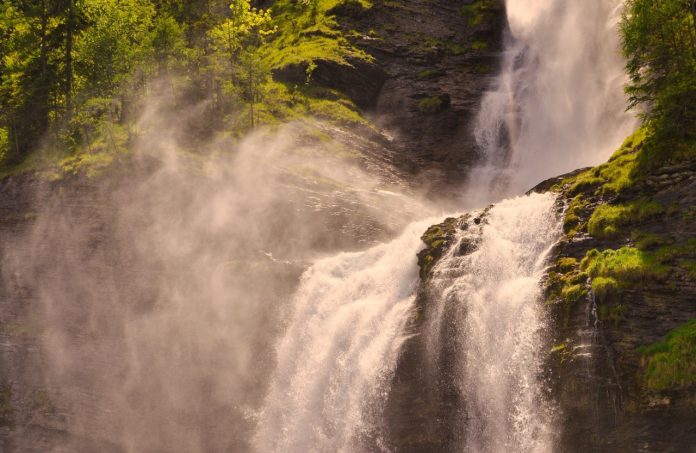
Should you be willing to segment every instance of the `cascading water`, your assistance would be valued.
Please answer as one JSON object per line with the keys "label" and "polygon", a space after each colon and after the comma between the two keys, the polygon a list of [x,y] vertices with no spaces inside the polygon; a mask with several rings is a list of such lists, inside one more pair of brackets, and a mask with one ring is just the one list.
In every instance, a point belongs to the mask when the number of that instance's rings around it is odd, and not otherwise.
{"label": "cascading water", "polygon": [[[417,279],[415,256],[425,224],[411,225],[399,240],[361,253],[344,254],[317,262],[305,275],[294,301],[295,313],[277,349],[278,365],[258,421],[255,445],[260,452],[316,452],[389,450],[374,427],[383,408],[414,304]],[[546,256],[560,233],[553,195],[532,195],[503,201],[486,213],[484,222],[479,225],[475,251],[462,256],[460,243],[453,246],[437,265],[428,284],[436,295],[434,315],[424,332],[429,354],[435,356],[446,341],[457,344],[455,385],[463,403],[457,448],[463,451],[507,451],[544,452],[554,450],[553,406],[541,377],[545,358],[544,315],[540,302],[540,284]],[[625,112],[623,63],[618,50],[617,26],[623,1],[507,0],[509,31],[501,71],[491,91],[485,94],[475,126],[475,138],[483,154],[481,167],[474,169],[462,197],[469,206],[480,206],[523,190],[542,179],[604,160],[636,124],[632,116]],[[444,338],[439,328],[447,316],[454,316],[457,338]],[[472,231],[459,232],[458,241],[474,240]]]}
{"label": "cascading water", "polygon": [[623,88],[626,78],[620,53],[617,26],[620,19],[623,0],[573,1],[562,0],[507,0],[509,28],[501,71],[490,92],[485,94],[475,125],[475,138],[482,155],[481,165],[470,176],[466,198],[480,204],[525,190],[541,180],[585,166],[598,164],[607,159],[609,155],[635,127],[635,117],[627,112]]}
{"label": "cascading water", "polygon": [[305,274],[294,300],[295,311],[283,339],[277,348],[278,366],[259,421],[255,444],[259,452],[353,452],[365,449],[364,442],[369,440],[380,444],[371,431],[375,421],[369,417],[378,414],[386,396],[388,383],[393,374],[400,346],[404,339],[404,327],[410,315],[418,279],[418,270],[414,258],[421,245],[419,235],[431,222],[414,223],[396,240],[360,253],[347,253],[318,261]]}
{"label": "cascading water", "polygon": [[[445,316],[453,316],[458,327],[458,339],[442,338],[437,328],[429,330],[429,336],[437,341],[456,341],[460,349],[457,355],[459,380],[456,384],[465,404],[465,451],[550,451],[553,444],[552,409],[539,381],[544,358],[543,345],[544,314],[538,303],[540,292],[539,282],[545,269],[546,258],[560,231],[555,206],[555,197],[549,194],[529,196],[506,200],[484,213],[478,213],[481,227],[476,227],[474,223],[459,232],[457,240],[433,271],[433,276],[429,284],[437,315],[429,322],[433,326],[440,326]],[[443,345],[434,344],[430,349],[441,349]],[[460,252],[474,248],[470,254]]]}

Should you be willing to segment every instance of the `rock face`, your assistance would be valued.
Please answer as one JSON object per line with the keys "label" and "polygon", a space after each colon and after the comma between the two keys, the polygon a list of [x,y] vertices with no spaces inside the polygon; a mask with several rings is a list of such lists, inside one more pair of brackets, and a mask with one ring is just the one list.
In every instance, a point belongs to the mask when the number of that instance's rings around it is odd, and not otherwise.
{"label": "rock face", "polygon": [[[684,159],[655,167],[645,166],[645,145],[638,132],[607,163],[595,168],[582,169],[541,183],[531,191],[558,193],[558,213],[564,217],[564,236],[551,253],[550,266],[544,283],[549,323],[547,335],[549,375],[542,377],[551,383],[558,424],[557,451],[628,451],[692,451],[696,442],[696,298],[696,217],[696,160]],[[454,346],[443,341],[438,367],[432,368],[432,350],[428,351],[425,337],[433,303],[431,291],[434,264],[451,249],[457,228],[472,227],[486,219],[464,217],[433,226],[422,237],[426,247],[419,255],[421,281],[412,328],[414,335],[406,341],[393,384],[387,418],[393,422],[390,438],[397,451],[420,452],[450,451],[462,441],[456,437],[466,423],[461,414],[462,395],[451,383],[457,381],[451,366]],[[444,338],[455,338],[456,325],[447,325],[443,331]],[[476,248],[475,242],[454,252],[465,254]]]}
{"label": "rock face", "polygon": [[[376,0],[368,11],[346,8],[336,11],[339,21],[356,45],[373,56],[380,71],[372,71],[371,79],[380,82],[381,86],[378,96],[373,97],[368,113],[391,139],[393,145],[404,157],[404,164],[414,173],[421,173],[428,184],[459,183],[477,157],[471,130],[471,121],[479,105],[482,94],[489,87],[498,65],[506,21],[503,0],[497,0],[424,0],[390,1]],[[358,87],[367,85],[358,81]],[[368,96],[373,90],[367,89]]]}
{"label": "rock face", "polygon": [[[458,338],[457,311],[466,309],[456,304],[447,304],[444,314],[437,312],[435,301],[441,294],[432,272],[433,268],[446,253],[453,253],[457,256],[465,256],[475,251],[479,245],[476,240],[460,242],[457,250],[450,250],[457,242],[458,230],[469,230],[478,238],[487,215],[485,209],[477,218],[467,214],[457,218],[448,218],[443,223],[430,227],[421,238],[427,247],[418,254],[421,279],[416,301],[416,311],[409,327],[413,334],[404,344],[391,385],[384,417],[387,426],[385,430],[391,451],[414,453],[432,453],[457,451],[463,444],[463,428],[466,424],[462,389],[458,387],[459,375],[458,343],[452,339]],[[437,319],[445,320],[438,328],[440,349],[434,354],[431,341],[435,340],[428,331]],[[444,278],[452,277],[449,272],[445,272]]]}
{"label": "rock face", "polygon": [[[565,228],[569,236],[559,243],[554,253],[555,261],[547,282],[548,300],[555,319],[552,360],[556,393],[563,417],[561,451],[693,451],[696,440],[696,379],[693,353],[696,341],[688,339],[679,363],[669,365],[692,370],[678,380],[670,379],[677,369],[662,369],[662,383],[657,386],[648,369],[650,356],[645,349],[663,340],[668,333],[696,318],[696,275],[691,271],[696,254],[692,242],[696,229],[693,213],[696,208],[696,163],[683,161],[676,165],[667,164],[641,175],[617,193],[610,187],[612,180],[601,181],[603,172],[613,167],[630,165],[631,154],[640,153],[640,144],[603,166],[568,177],[556,187],[567,207]],[[626,258],[619,262],[600,263],[604,256],[619,260],[620,255],[638,257],[636,263]],[[603,214],[623,212],[618,218]],[[613,164],[626,157],[626,163]],[[616,211],[628,206],[631,211]],[[635,167],[630,176],[639,173]]]}

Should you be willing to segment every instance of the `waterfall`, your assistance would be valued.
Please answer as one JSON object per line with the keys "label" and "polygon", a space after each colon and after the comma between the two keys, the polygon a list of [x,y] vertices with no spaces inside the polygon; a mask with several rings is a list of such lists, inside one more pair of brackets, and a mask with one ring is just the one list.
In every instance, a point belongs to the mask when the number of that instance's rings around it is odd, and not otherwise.
{"label": "waterfall", "polygon": [[434,220],[411,224],[400,237],[393,241],[359,253],[344,253],[318,261],[305,273],[293,302],[294,310],[284,337],[277,347],[278,364],[260,419],[255,441],[257,451],[266,453],[347,452],[361,451],[368,440],[379,443],[372,432],[380,409],[387,394],[389,381],[393,374],[401,343],[405,338],[404,327],[409,318],[418,282],[418,272],[415,255],[422,246],[420,235]]}
{"label": "waterfall", "polygon": [[539,181],[585,166],[596,165],[606,160],[636,125],[635,117],[627,112],[623,86],[626,80],[619,48],[617,28],[624,0],[569,1],[565,0],[507,0],[509,29],[501,70],[490,91],[484,95],[480,111],[474,125],[476,142],[481,153],[481,164],[470,176],[465,198],[479,205],[524,191]]}
{"label": "waterfall", "polygon": [[[376,429],[401,347],[408,334],[405,327],[413,312],[418,276],[414,255],[422,247],[419,236],[432,220],[413,224],[395,241],[358,253],[343,254],[318,261],[305,273],[293,303],[295,310],[277,350],[278,364],[264,407],[259,417],[255,446],[259,452],[340,452],[371,451],[383,443]],[[461,345],[457,385],[466,403],[467,422],[465,439],[467,451],[549,451],[553,440],[552,409],[539,381],[544,354],[543,342],[544,316],[538,302],[546,256],[560,232],[553,194],[536,194],[504,201],[486,212],[478,232],[474,228],[459,232],[458,241],[436,267],[430,285],[436,289],[435,310],[441,318],[450,314],[443,306],[456,304],[461,338],[443,338]],[[457,253],[463,241],[474,241],[479,244],[475,252],[461,257]],[[424,335],[437,340],[439,333],[430,329]]]}
{"label": "waterfall", "polygon": [[[435,315],[428,330],[430,349],[442,349],[441,341],[456,342],[459,348],[457,362],[459,381],[455,383],[465,402],[465,451],[485,452],[520,451],[524,452],[551,451],[553,442],[552,408],[540,380],[544,358],[544,330],[546,326],[543,311],[539,304],[540,290],[539,282],[544,272],[548,253],[558,238],[560,230],[555,207],[555,197],[550,194],[534,194],[501,202],[488,211],[471,214],[481,220],[481,228],[472,222],[458,233],[457,241],[434,269],[430,286]],[[445,317],[455,317],[458,338],[442,338],[438,329]],[[461,254],[460,250],[472,248],[470,244],[476,244],[474,252]]]}
{"label": "waterfall", "polygon": [[[501,201],[495,207],[477,213],[482,219],[474,227],[457,232],[457,242],[438,263],[427,286],[435,294],[432,318],[418,335],[426,336],[429,354],[435,356],[447,341],[457,345],[455,385],[463,403],[458,439],[462,452],[552,452],[555,443],[554,408],[542,377],[546,354],[544,330],[546,326],[539,285],[545,269],[547,255],[560,234],[554,196],[535,194]],[[255,446],[259,452],[342,452],[390,450],[378,433],[379,420],[413,311],[418,280],[415,255],[422,246],[419,238],[428,222],[410,225],[399,239],[361,253],[343,254],[316,262],[304,276],[293,303],[295,310],[276,351],[278,364],[258,420]],[[625,81],[616,28],[620,17],[622,1],[507,0],[509,28],[501,69],[490,91],[485,94],[475,125],[475,140],[482,153],[482,165],[473,171],[462,195],[469,205],[480,206],[518,193],[547,177],[603,161],[636,124],[634,118],[626,112],[622,86]],[[445,318],[456,325],[455,339],[442,336]],[[465,240],[476,244],[474,252],[462,253]]]}

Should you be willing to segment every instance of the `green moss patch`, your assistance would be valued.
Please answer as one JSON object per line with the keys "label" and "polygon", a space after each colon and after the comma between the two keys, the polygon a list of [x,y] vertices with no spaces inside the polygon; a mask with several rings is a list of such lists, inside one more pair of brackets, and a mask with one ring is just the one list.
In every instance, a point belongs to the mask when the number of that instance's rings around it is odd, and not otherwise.
{"label": "green moss patch", "polygon": [[461,6],[460,13],[467,18],[469,26],[475,27],[483,22],[487,16],[496,11],[497,7],[494,1],[488,0],[475,0],[474,2],[467,5]]}
{"label": "green moss patch", "polygon": [[598,206],[594,211],[588,222],[588,231],[590,235],[599,238],[614,238],[620,235],[623,228],[629,225],[637,224],[658,216],[664,212],[664,207],[656,202],[644,199],[640,199],[630,203],[618,205],[610,205],[606,204]]}
{"label": "green moss patch", "polygon": [[693,320],[668,333],[663,341],[638,349],[642,356],[641,361],[645,385],[649,388],[655,390],[663,390],[686,387],[696,384],[696,320]]}
{"label": "green moss patch", "polygon": [[624,247],[617,250],[605,250],[601,252],[595,249],[588,252],[581,263],[581,269],[585,271],[594,279],[601,277],[611,277],[620,285],[639,284],[652,280],[661,280],[669,271],[669,267],[663,264],[661,259],[654,253],[645,252],[632,247]]}
{"label": "green moss patch", "polygon": [[573,258],[562,258],[556,264],[557,271],[551,271],[548,275],[547,285],[548,289],[547,298],[548,303],[554,303],[563,302],[568,310],[576,302],[586,297],[588,293],[587,286],[588,274],[578,270],[578,262]]}
{"label": "green moss patch", "polygon": [[447,106],[448,102],[448,98],[442,94],[438,96],[431,96],[419,99],[417,105],[418,110],[422,112],[431,114],[436,113],[442,110]]}
{"label": "green moss patch", "polygon": [[12,398],[12,386],[9,384],[0,384],[0,426],[10,426],[13,422],[13,412],[14,412],[11,400]]}
{"label": "green moss patch", "polygon": [[612,306],[605,304],[600,304],[598,307],[598,317],[600,321],[605,322],[611,322],[617,324],[624,320],[625,320],[625,315],[627,310],[625,305],[619,304]]}
{"label": "green moss patch", "polygon": [[581,219],[582,213],[588,204],[582,195],[577,195],[572,199],[567,208],[565,214],[563,226],[564,232],[572,237],[577,231],[584,229],[584,224],[582,224]]}
{"label": "green moss patch", "polygon": [[644,143],[648,134],[648,128],[641,128],[629,137],[607,162],[563,181],[562,185],[569,187],[568,191],[570,195],[576,195],[582,192],[591,192],[601,195],[613,195],[618,194],[635,185],[643,177],[638,168],[638,159]]}
{"label": "green moss patch", "polygon": [[457,227],[465,219],[461,218],[447,218],[443,223],[431,226],[423,235],[421,239],[427,247],[418,254],[418,264],[420,268],[420,275],[421,279],[425,279],[429,275],[430,271],[439,258],[443,255],[445,248],[451,239],[455,236]]}
{"label": "green moss patch", "polygon": [[609,277],[599,276],[592,280],[592,290],[596,297],[600,299],[604,299],[608,296],[614,293],[618,290],[619,285],[617,280],[613,277]]}
{"label": "green moss patch", "polygon": [[579,263],[577,259],[570,257],[565,257],[559,259],[557,263],[557,268],[562,272],[569,272],[577,268]]}

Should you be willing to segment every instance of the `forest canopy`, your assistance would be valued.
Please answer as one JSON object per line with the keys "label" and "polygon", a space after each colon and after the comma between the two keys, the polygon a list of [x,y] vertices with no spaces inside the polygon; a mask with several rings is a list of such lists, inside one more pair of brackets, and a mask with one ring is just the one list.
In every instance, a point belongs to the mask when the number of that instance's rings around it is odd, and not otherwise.
{"label": "forest canopy", "polygon": [[[369,2],[352,0],[280,0],[274,1],[224,0],[0,0],[0,161],[4,167],[19,165],[38,148],[65,155],[85,147],[125,149],[135,133],[133,122],[142,110],[144,94],[157,83],[182,105],[206,104],[188,135],[200,139],[224,126],[230,134],[239,134],[257,124],[285,120],[303,114],[326,115],[340,120],[358,121],[357,107],[339,93],[321,93],[309,86],[316,59],[325,59],[348,65],[348,59],[370,59],[354,47],[340,33],[332,9],[347,1],[361,8],[370,8]],[[305,71],[302,81],[274,80],[273,72],[288,64],[299,64]]]}

